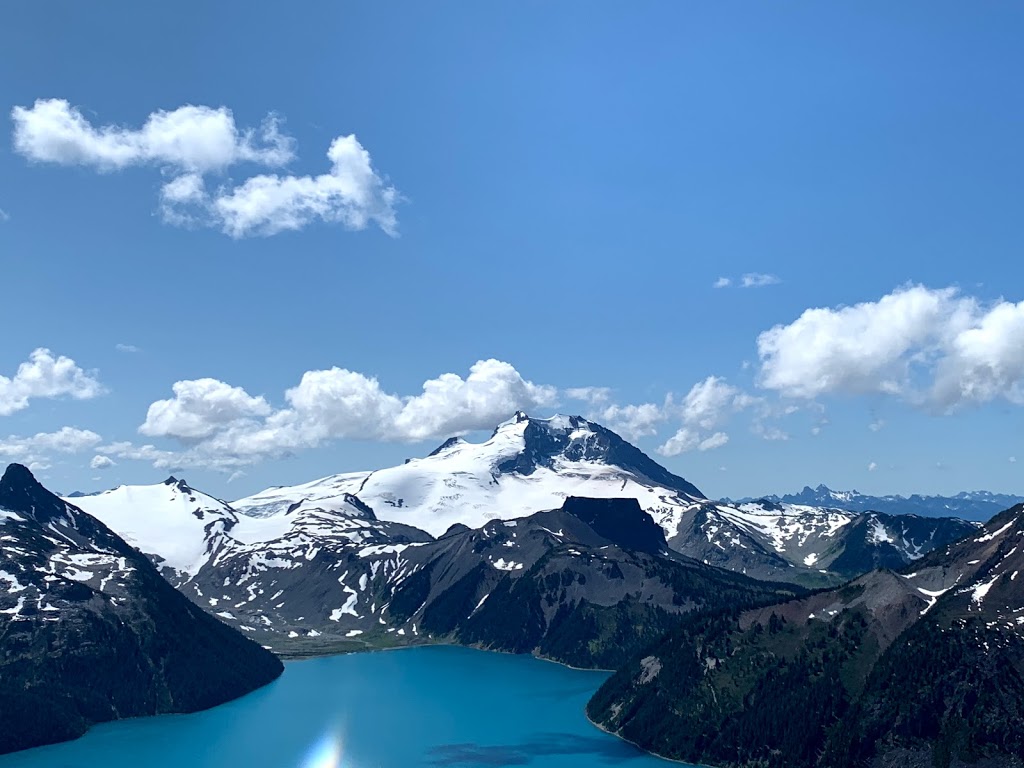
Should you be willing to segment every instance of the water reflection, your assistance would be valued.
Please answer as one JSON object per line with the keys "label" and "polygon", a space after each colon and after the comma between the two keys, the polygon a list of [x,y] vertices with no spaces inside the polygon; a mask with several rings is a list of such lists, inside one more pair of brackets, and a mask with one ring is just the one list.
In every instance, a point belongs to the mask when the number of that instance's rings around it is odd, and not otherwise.
{"label": "water reflection", "polygon": [[339,731],[334,731],[326,734],[312,747],[301,764],[301,768],[342,768],[341,762],[342,756],[342,740]]}

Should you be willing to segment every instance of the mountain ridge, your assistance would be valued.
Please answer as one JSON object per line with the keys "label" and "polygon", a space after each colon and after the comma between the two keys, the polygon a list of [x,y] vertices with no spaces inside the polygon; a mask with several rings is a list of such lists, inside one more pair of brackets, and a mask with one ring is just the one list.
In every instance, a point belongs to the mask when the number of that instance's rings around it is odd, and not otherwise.
{"label": "mountain ridge", "polygon": [[158,572],[155,565],[101,522],[46,490],[23,465],[11,464],[0,480],[0,635],[4,639],[0,661],[0,711],[4,711],[4,727],[0,732],[0,753],[77,737],[92,724],[125,717],[203,709],[243,695],[275,679],[284,668],[272,654],[207,614],[181,595]]}

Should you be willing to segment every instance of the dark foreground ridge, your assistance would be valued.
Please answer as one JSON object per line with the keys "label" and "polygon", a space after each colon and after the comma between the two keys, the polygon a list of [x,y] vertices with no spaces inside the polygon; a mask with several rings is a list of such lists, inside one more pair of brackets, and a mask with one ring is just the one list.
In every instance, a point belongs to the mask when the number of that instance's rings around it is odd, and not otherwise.
{"label": "dark foreground ridge", "polygon": [[695,615],[619,671],[598,691],[587,708],[594,722],[662,756],[706,764],[752,768],[879,768],[974,765],[999,768],[1024,764],[1024,511],[1019,505],[999,515],[968,538],[931,553],[903,572],[877,570],[844,586],[759,609]]}
{"label": "dark foreground ridge", "polygon": [[96,723],[133,716],[190,712],[214,706],[247,693],[274,680],[284,670],[280,661],[266,650],[195,606],[161,577],[149,560],[96,520],[43,488],[25,467],[13,463],[0,480],[0,732],[0,753],[76,738]]}

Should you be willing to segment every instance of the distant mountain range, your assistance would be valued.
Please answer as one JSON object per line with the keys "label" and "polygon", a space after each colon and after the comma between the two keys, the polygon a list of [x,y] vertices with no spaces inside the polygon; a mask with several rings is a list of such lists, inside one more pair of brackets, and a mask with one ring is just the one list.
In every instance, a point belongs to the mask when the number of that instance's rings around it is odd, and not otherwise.
{"label": "distant mountain range", "polygon": [[695,763],[758,768],[853,768],[857,766],[1020,766],[1024,760],[1024,562],[1024,504],[1001,513],[962,541],[936,549],[902,571],[876,570],[845,585],[767,607],[686,618],[659,643],[640,653],[601,688],[588,707],[589,716],[602,726],[664,756]]}
{"label": "distant mountain range", "polygon": [[102,523],[44,489],[24,466],[10,465],[0,481],[0,710],[3,714],[0,753],[80,736],[93,723],[134,716],[191,711],[217,705],[268,683],[280,674],[283,666],[273,655],[193,605],[162,578],[152,564]]}
{"label": "distant mountain range", "polygon": [[798,493],[780,496],[774,495],[746,498],[734,503],[728,499],[722,500],[729,504],[764,500],[777,503],[805,505],[823,507],[833,507],[856,512],[879,512],[895,515],[911,514],[928,517],[958,517],[966,520],[985,521],[1000,512],[1024,501],[1024,496],[994,493],[986,491],[960,492],[954,496],[932,496],[915,494],[907,497],[898,495],[876,496],[862,494],[857,491],[834,491],[823,484],[813,488],[806,486]]}

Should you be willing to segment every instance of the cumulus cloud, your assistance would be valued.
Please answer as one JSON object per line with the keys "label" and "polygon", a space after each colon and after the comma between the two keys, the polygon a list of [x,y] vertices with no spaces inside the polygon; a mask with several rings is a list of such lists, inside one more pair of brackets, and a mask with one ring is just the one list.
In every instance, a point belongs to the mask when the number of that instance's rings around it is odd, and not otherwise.
{"label": "cumulus cloud", "polygon": [[64,427],[56,431],[48,433],[43,432],[27,437],[10,436],[4,440],[0,440],[0,456],[7,460],[13,460],[28,464],[50,467],[50,457],[54,454],[74,454],[93,449],[102,439],[96,432],[70,427]]}
{"label": "cumulus cloud", "polygon": [[171,437],[188,441],[208,437],[218,430],[242,420],[268,415],[272,409],[263,397],[252,397],[242,388],[232,386],[211,378],[177,382],[172,387],[174,398],[154,402],[149,407],[145,421],[139,428],[139,433],[153,437]]}
{"label": "cumulus cloud", "polygon": [[871,431],[876,432],[881,431],[885,427],[886,423],[884,419],[877,419],[869,423],[868,427]]}
{"label": "cumulus cloud", "polygon": [[758,349],[761,360],[760,385],[791,398],[812,398],[827,394],[861,394],[880,393],[900,396],[912,402],[949,410],[962,405],[1002,399],[1024,405],[1024,302],[1014,304],[1003,300],[988,305],[959,293],[956,288],[932,289],[915,285],[901,288],[877,300],[846,307],[808,309],[792,324],[776,326],[758,336]]}
{"label": "cumulus cloud", "polygon": [[698,431],[689,427],[682,427],[670,438],[656,449],[659,454],[668,457],[695,450],[704,451],[712,450],[724,446],[729,440],[728,435],[722,432],[717,432],[707,437],[702,438]]}
{"label": "cumulus cloud", "polygon": [[90,399],[102,394],[104,389],[95,376],[81,369],[73,359],[63,356],[56,357],[48,349],[38,348],[31,353],[29,360],[21,364],[12,378],[0,375],[0,416],[5,416],[28,407],[30,400],[40,398],[54,398],[66,396],[76,399]]}
{"label": "cumulus cloud", "polygon": [[651,403],[646,403],[638,405],[610,405],[592,415],[593,419],[631,441],[635,441],[640,438],[657,434],[657,426],[668,418],[671,407],[671,397],[663,406]]}
{"label": "cumulus cloud", "polygon": [[90,468],[94,470],[100,470],[109,468],[115,466],[117,463],[107,456],[96,454],[90,462]]}
{"label": "cumulus cloud", "polygon": [[330,172],[316,176],[258,175],[231,189],[222,188],[212,195],[191,183],[184,189],[173,189],[176,199],[164,190],[164,210],[174,217],[189,217],[189,208],[200,207],[198,220],[209,219],[230,237],[269,236],[288,230],[300,230],[315,221],[340,224],[349,230],[362,230],[373,222],[389,235],[397,234],[396,206],[399,193],[374,170],[369,154],[352,134],[336,138],[331,144],[327,154],[331,163]]}
{"label": "cumulus cloud", "polygon": [[530,410],[551,405],[556,401],[557,389],[528,381],[509,363],[491,359],[475,362],[466,378],[450,372],[424,382],[421,393],[405,397],[385,391],[375,378],[341,368],[305,372],[298,384],[285,393],[286,408],[273,409],[263,397],[254,397],[241,388],[211,378],[178,382],[173,386],[174,398],[153,402],[139,431],[143,434],[176,439],[183,448],[176,452],[124,442],[104,447],[103,452],[115,456],[149,461],[159,468],[202,466],[229,472],[267,458],[279,457],[337,439],[409,442],[446,437],[490,428],[517,410]]}
{"label": "cumulus cloud", "polygon": [[732,283],[731,278],[722,276],[717,278],[712,287],[717,288],[722,288],[729,287]]}
{"label": "cumulus cloud", "polygon": [[114,346],[117,351],[132,354],[137,353],[141,351],[141,349],[135,345],[119,343]]}
{"label": "cumulus cloud", "polygon": [[191,105],[152,113],[139,128],[110,125],[94,126],[79,109],[60,99],[40,99],[31,107],[15,106],[12,111],[15,151],[34,162],[87,167],[104,173],[136,166],[155,166],[167,179],[160,191],[160,211],[165,221],[177,225],[214,227],[235,238],[273,235],[286,230],[300,230],[314,221],[332,222],[357,231],[374,223],[390,235],[396,234],[398,191],[374,170],[369,153],[352,134],[335,137],[328,150],[329,172],[316,176],[257,174],[237,183],[220,183],[208,190],[206,177],[245,162],[273,169],[284,166],[295,159],[294,140],[281,132],[279,118],[270,114],[258,128],[240,128],[228,108]]}
{"label": "cumulus cloud", "polygon": [[873,461],[869,463],[867,468],[869,472],[871,472],[876,471],[878,466],[876,462]]}
{"label": "cumulus cloud", "polygon": [[139,129],[110,125],[94,127],[79,109],[62,99],[39,99],[30,107],[14,106],[11,115],[14,125],[14,150],[32,161],[91,167],[100,171],[112,171],[145,164],[178,170],[203,173],[223,170],[242,161],[271,166],[285,165],[294,158],[293,140],[279,133],[279,120],[270,115],[258,129],[239,129],[229,108],[188,105],[169,111],[159,110],[151,114]]}

